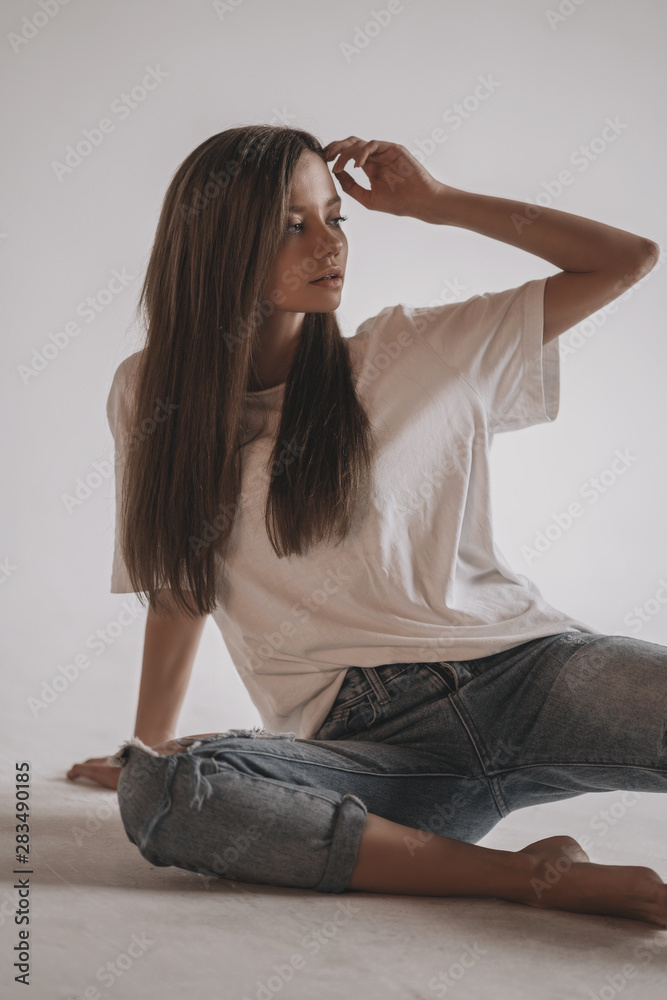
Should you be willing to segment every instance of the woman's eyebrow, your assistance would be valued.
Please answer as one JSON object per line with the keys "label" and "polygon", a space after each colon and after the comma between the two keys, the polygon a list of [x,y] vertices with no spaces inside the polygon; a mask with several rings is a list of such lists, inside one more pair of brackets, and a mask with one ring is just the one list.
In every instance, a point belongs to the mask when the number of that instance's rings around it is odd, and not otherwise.
{"label": "woman's eyebrow", "polygon": [[[324,207],[329,207],[338,202],[342,200],[340,195],[336,195],[329,200]],[[306,211],[306,206],[289,205],[289,211]]]}

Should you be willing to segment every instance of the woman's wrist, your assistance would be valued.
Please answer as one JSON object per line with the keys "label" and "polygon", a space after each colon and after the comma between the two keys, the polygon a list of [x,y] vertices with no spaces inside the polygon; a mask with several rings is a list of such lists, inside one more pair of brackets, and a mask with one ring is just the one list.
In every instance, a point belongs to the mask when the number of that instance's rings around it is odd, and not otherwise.
{"label": "woman's wrist", "polygon": [[420,207],[419,211],[412,216],[426,223],[442,225],[464,225],[456,220],[460,213],[459,205],[462,198],[470,193],[443,183],[439,182],[433,191]]}
{"label": "woman's wrist", "polygon": [[142,725],[135,725],[134,737],[140,739],[144,744],[153,748],[157,745],[175,738],[176,732],[175,727],[170,727],[150,725]]}

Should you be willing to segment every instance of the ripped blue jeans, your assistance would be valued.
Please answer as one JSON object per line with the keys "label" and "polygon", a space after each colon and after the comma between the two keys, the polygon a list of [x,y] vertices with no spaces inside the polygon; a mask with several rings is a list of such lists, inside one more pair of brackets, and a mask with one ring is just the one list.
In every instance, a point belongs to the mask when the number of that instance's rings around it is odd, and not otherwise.
{"label": "ripped blue jeans", "polygon": [[475,843],[512,811],[587,793],[621,789],[667,793],[667,647],[629,637],[571,631],[535,639],[496,654],[467,661],[392,663],[372,668],[351,667],[326,719],[313,740],[296,738],[296,734],[237,729],[197,739],[182,738],[183,751],[162,756],[133,737],[111,759],[122,766],[118,787],[120,813],[127,836],[151,865],[176,867],[228,879],[337,893],[347,889],[368,811],[414,829]]}

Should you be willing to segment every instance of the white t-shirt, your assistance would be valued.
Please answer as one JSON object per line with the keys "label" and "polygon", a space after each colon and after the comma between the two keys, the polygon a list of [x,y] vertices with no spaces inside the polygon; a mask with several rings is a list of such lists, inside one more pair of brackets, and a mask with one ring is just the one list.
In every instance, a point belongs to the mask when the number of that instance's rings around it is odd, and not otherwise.
{"label": "white t-shirt", "polygon": [[[279,419],[285,384],[247,396],[248,439],[265,423],[258,403],[263,400],[269,412],[263,432],[242,447],[242,488],[228,553],[229,583],[213,614],[233,662],[267,730],[312,738],[324,721],[342,685],[347,666],[373,667],[392,662],[465,660],[489,655],[537,638],[565,631],[597,631],[548,605],[535,584],[509,567],[493,540],[489,480],[489,451],[494,434],[555,420],[559,404],[559,354],[557,338],[542,346],[545,277],[514,288],[433,307],[390,306],[363,322],[350,339],[354,376],[378,443],[367,511],[339,546],[319,544],[303,556],[276,557],[263,526],[268,482],[266,469]],[[123,361],[115,373],[106,409],[116,444],[117,502],[123,473],[118,434],[124,428],[124,389],[129,367],[139,358],[139,351]],[[133,592],[118,546],[118,503],[111,593]]]}

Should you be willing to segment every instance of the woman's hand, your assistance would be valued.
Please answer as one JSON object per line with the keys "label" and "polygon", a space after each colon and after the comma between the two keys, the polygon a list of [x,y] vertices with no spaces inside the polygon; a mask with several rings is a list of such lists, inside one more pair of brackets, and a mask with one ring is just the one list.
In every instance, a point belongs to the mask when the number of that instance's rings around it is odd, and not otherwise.
{"label": "woman's hand", "polygon": [[[76,763],[66,774],[68,779],[73,780],[80,776],[85,777],[105,787],[117,790],[121,767],[120,765],[108,765],[106,756],[96,758],[90,758],[80,763]],[[216,732],[178,738],[184,741],[186,745],[174,739],[166,740],[150,746],[158,755],[163,756],[184,752],[190,744],[199,738],[218,734]]]}
{"label": "woman's hand", "polygon": [[81,776],[86,777],[95,782],[105,787],[117,790],[121,767],[107,764],[107,757],[101,757],[97,758],[89,758],[83,762],[74,764],[71,769],[67,772],[67,778],[73,780]]}
{"label": "woman's hand", "polygon": [[667,886],[654,870],[641,866],[603,865],[589,862],[589,856],[574,838],[564,835],[550,837],[531,844],[516,853],[528,855],[533,861],[534,866],[529,882],[516,901],[539,908],[618,916],[645,921],[667,929]]}
{"label": "woman's hand", "polygon": [[[327,161],[339,156],[332,168],[344,191],[368,209],[403,216],[421,217],[428,205],[438,193],[447,190],[447,186],[436,180],[403,145],[385,141],[365,141],[355,136],[351,136],[346,139],[329,142],[324,150]],[[370,190],[359,185],[343,168],[350,159],[367,174],[371,184]]]}

